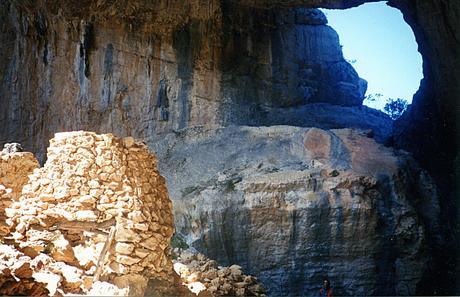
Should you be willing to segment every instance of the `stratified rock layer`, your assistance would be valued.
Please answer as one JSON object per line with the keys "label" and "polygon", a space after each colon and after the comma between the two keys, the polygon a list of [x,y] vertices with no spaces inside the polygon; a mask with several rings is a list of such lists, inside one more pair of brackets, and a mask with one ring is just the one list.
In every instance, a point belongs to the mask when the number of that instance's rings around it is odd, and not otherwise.
{"label": "stratified rock layer", "polygon": [[267,288],[269,295],[315,295],[324,275],[329,275],[337,295],[399,295],[414,294],[431,260],[429,253],[430,246],[443,243],[439,236],[439,207],[434,184],[426,173],[420,169],[407,153],[382,146],[362,132],[348,129],[328,131],[314,128],[276,126],[263,128],[235,127],[215,130],[191,129],[166,136],[163,144],[157,143],[159,156],[163,161],[160,166],[168,181],[169,190],[175,206],[176,227],[194,247],[224,265],[238,264],[251,274],[257,276]]}
{"label": "stratified rock layer", "polygon": [[76,293],[87,292],[91,287],[84,283],[83,278],[89,278],[95,282],[101,279],[122,287],[131,285],[130,294],[142,294],[146,287],[148,279],[170,280],[173,271],[169,251],[169,242],[173,232],[172,207],[163,178],[156,169],[156,158],[150,153],[144,144],[136,142],[130,137],[119,139],[110,134],[98,135],[92,132],[81,132],[58,133],[50,142],[47,161],[43,167],[35,171],[30,177],[28,184],[24,186],[21,197],[6,210],[8,221],[13,230],[9,237],[20,251],[33,259],[44,254],[51,256],[53,261],[73,267],[80,272],[75,275],[76,280],[70,286],[68,280],[56,285],[65,293]]}

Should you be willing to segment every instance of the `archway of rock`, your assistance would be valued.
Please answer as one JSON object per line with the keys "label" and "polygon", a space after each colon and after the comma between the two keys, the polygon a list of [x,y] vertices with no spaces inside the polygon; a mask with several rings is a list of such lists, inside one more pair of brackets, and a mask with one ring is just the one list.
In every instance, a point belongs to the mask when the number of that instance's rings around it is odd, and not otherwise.
{"label": "archway of rock", "polygon": [[[453,20],[433,24],[433,20],[421,21],[420,16],[430,12],[451,10],[459,12],[459,7],[447,2],[443,4],[426,1],[422,5],[421,1],[413,1],[409,4],[402,1],[388,1],[388,5],[399,9],[404,15],[405,20],[411,27],[417,38],[418,48],[423,58],[423,72],[425,77],[414,96],[414,105],[402,119],[396,122],[394,134],[395,145],[411,151],[416,157],[430,172],[436,180],[441,194],[441,202],[443,221],[445,226],[443,235],[446,239],[443,248],[433,251],[433,266],[432,271],[428,272],[425,280],[421,282],[419,292],[431,292],[431,294],[448,294],[449,290],[439,289],[454,284],[452,291],[460,286],[458,281],[459,259],[455,246],[458,246],[459,238],[458,232],[459,196],[455,186],[452,186],[459,178],[453,161],[459,150],[458,138],[458,113],[446,110],[447,106],[457,106],[458,111],[458,104],[451,101],[454,97],[458,97],[459,91],[457,87],[448,86],[445,82],[440,82],[440,73],[444,71],[448,81],[452,79],[452,67],[441,66],[442,60],[433,53],[447,52],[444,59],[457,66],[459,61],[458,53],[447,40],[441,41],[442,45],[432,45],[434,30],[429,28],[449,28]],[[353,8],[342,11],[325,9],[330,25],[336,29],[341,37],[346,33],[340,27],[342,19],[334,19],[341,14],[346,15],[347,11],[357,11],[367,6],[382,7],[386,4],[382,3],[369,3]],[[344,8],[339,1],[329,1],[325,6],[340,6]],[[452,38],[458,40],[458,32],[451,32],[451,37],[442,36],[447,39]],[[367,78],[359,70],[359,65],[354,65],[362,77]],[[417,14],[410,10],[415,7],[419,8]],[[451,250],[450,255],[445,254],[443,250]],[[408,52],[407,46],[400,49]],[[347,55],[347,48],[343,50]],[[434,283],[443,284],[438,286]],[[443,274],[438,272],[444,270]]]}
{"label": "archway of rock", "polygon": [[[455,1],[427,1],[419,0],[407,1],[394,0],[386,2],[391,6],[399,9],[403,14],[405,20],[411,27],[415,35],[423,61],[423,72],[424,78],[418,91],[414,96],[412,106],[407,114],[396,122],[393,137],[396,146],[401,147],[413,153],[417,159],[430,173],[436,179],[441,198],[442,215],[447,245],[435,252],[435,260],[433,264],[432,275],[427,275],[427,279],[422,283],[424,287],[421,291],[437,294],[447,294],[460,290],[460,283],[458,279],[460,264],[460,257],[458,256],[459,234],[460,201],[458,189],[455,185],[459,183],[460,177],[458,170],[458,157],[460,133],[459,114],[460,110],[458,99],[460,95],[460,88],[455,73],[460,64],[459,41],[460,37],[458,16],[460,12],[460,4]],[[315,7],[343,9],[373,1],[312,1]],[[297,1],[289,1],[291,5],[302,5]],[[444,17],[430,17],[430,15],[439,15]],[[452,289],[442,289],[450,286]]]}
{"label": "archway of rock", "polygon": [[409,104],[412,102],[412,97],[419,88],[421,79],[423,78],[422,59],[417,49],[417,44],[412,30],[404,20],[400,11],[381,2],[364,4],[358,7],[344,10],[338,10],[322,9],[328,20],[328,25],[335,29],[339,35],[340,41],[345,58],[351,63],[360,76],[367,80],[367,92],[363,104],[373,108],[382,110],[389,99],[401,98]]}
{"label": "archway of rock", "polygon": [[385,2],[401,11],[405,20],[413,30],[423,62],[423,79],[417,92],[414,96],[410,110],[395,123],[393,137],[395,146],[409,150],[415,157],[431,174],[436,180],[441,198],[442,215],[447,245],[435,251],[437,259],[433,262],[432,275],[428,276],[421,291],[437,294],[451,294],[460,290],[460,283],[457,276],[460,272],[460,259],[456,248],[459,244],[459,234],[460,200],[457,185],[460,181],[458,154],[460,150],[460,144],[457,139],[460,139],[460,109],[459,105],[460,87],[456,73],[460,66],[460,25],[458,15],[460,15],[460,5],[457,1],[413,0],[409,1],[399,0],[384,1],[364,0],[343,1],[339,0],[319,0],[303,1],[299,0],[277,1],[255,0],[241,0],[240,3],[268,8],[279,7],[310,7],[330,9],[345,9],[355,7],[368,2]]}

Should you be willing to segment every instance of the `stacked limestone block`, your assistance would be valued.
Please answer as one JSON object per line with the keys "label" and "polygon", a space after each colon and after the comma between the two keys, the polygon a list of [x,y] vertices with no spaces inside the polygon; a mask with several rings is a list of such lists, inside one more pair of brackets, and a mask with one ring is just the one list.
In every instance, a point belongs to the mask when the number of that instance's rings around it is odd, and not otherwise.
{"label": "stacked limestone block", "polygon": [[208,258],[200,253],[196,253],[192,250],[186,250],[181,252],[179,257],[174,260],[174,268],[176,272],[180,276],[183,283],[194,293],[198,295],[208,293],[206,296],[255,296],[266,297],[266,290],[256,277],[243,274],[241,266],[233,265],[229,267],[218,266],[216,261]]}
{"label": "stacked limestone block", "polygon": [[156,158],[148,150],[145,144],[136,142],[130,137],[120,139],[110,134],[100,135],[90,132],[79,132],[57,133],[50,142],[47,161],[44,166],[31,175],[29,183],[24,187],[22,195],[7,211],[8,223],[15,229],[11,236],[20,250],[33,257],[41,253],[47,253],[56,260],[82,268],[86,276],[116,283],[127,283],[126,276],[163,279],[168,279],[173,270],[169,254],[169,244],[173,231],[172,205],[167,193],[164,178],[160,176],[156,168]]}
{"label": "stacked limestone block", "polygon": [[34,169],[38,168],[39,164],[31,152],[19,152],[8,149],[9,144],[6,144],[4,150],[0,151],[0,237],[2,238],[9,232],[9,228],[5,223],[6,218],[5,213],[5,209],[11,206],[12,202],[17,200],[21,193],[23,186],[28,182],[28,176],[32,173]]}

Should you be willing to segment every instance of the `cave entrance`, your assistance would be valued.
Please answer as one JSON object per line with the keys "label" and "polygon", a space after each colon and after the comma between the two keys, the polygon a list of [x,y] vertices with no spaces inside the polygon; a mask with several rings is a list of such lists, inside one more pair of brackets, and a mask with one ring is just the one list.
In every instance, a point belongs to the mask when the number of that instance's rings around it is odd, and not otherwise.
{"label": "cave entrance", "polygon": [[402,99],[410,105],[413,96],[420,86],[420,82],[423,77],[422,60],[414,34],[410,26],[406,23],[400,10],[393,8],[382,2],[364,4],[358,7],[343,10],[321,9],[326,15],[329,26],[336,30],[339,36],[344,56],[353,66],[361,77],[368,81],[368,86],[365,99],[363,104],[373,108],[383,110],[390,99]]}

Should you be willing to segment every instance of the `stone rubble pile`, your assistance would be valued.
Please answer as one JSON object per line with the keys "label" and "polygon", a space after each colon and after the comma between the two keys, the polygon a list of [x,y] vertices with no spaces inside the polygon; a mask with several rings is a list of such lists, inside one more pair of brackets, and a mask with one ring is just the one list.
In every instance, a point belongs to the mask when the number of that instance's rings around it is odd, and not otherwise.
{"label": "stone rubble pile", "polygon": [[[141,294],[150,279],[170,280],[173,273],[169,244],[173,231],[172,205],[168,196],[164,178],[160,176],[156,168],[156,158],[149,153],[145,144],[136,142],[130,137],[120,139],[110,134],[100,135],[90,132],[77,132],[57,133],[50,142],[47,161],[43,167],[35,170],[29,177],[29,181],[23,188],[21,196],[13,201],[5,211],[8,225],[11,231],[5,238],[5,242],[13,244],[20,253],[16,256],[30,261],[47,262],[49,273],[45,280],[56,279],[55,291],[61,294],[72,293],[80,294],[89,293],[98,286],[99,281],[105,281],[120,287],[131,286],[129,294]],[[106,290],[103,294],[112,294]]]}
{"label": "stone rubble pile", "polygon": [[39,164],[31,152],[20,152],[14,149],[10,144],[6,144],[4,149],[0,153],[0,236],[2,237],[9,233],[9,228],[5,223],[6,220],[5,209],[11,206],[12,202],[17,200],[21,193],[23,186],[28,182],[28,175],[32,173],[34,169],[38,168]]}
{"label": "stone rubble pile", "polygon": [[[74,266],[58,261],[46,254],[42,253],[35,257],[30,257],[19,251],[13,245],[0,245],[0,294],[8,296],[61,296],[65,293],[73,294],[77,293],[86,292],[90,295],[97,296],[109,295],[116,296],[122,296],[127,295],[128,289],[124,288],[120,288],[108,282],[92,282],[92,277],[85,274],[84,270]],[[81,290],[82,286],[86,290]]]}
{"label": "stone rubble pile", "polygon": [[241,266],[233,265],[229,267],[218,266],[217,262],[208,258],[200,253],[195,253],[191,248],[183,251],[175,250],[174,252],[181,255],[173,261],[176,273],[180,275],[182,281],[191,291],[200,296],[266,296],[266,290],[256,277],[243,274]]}

